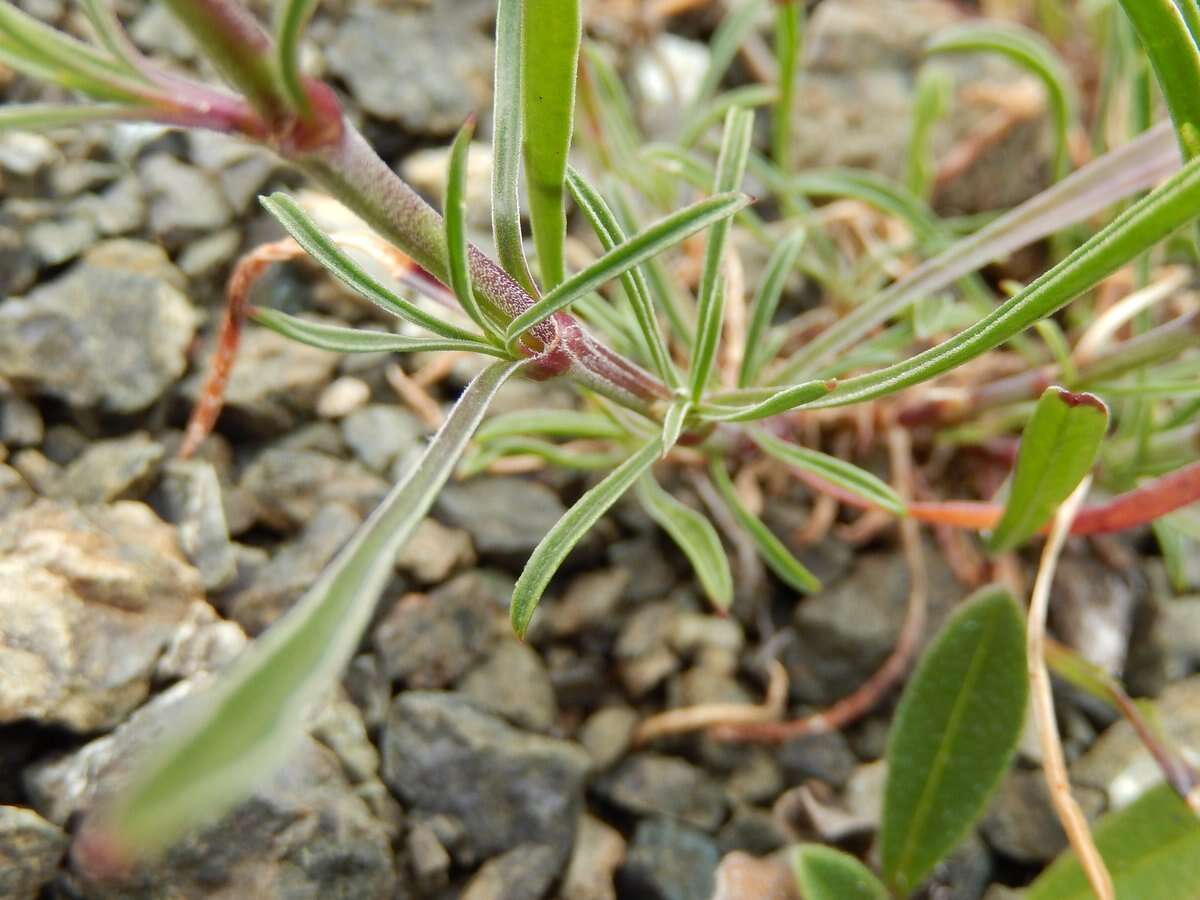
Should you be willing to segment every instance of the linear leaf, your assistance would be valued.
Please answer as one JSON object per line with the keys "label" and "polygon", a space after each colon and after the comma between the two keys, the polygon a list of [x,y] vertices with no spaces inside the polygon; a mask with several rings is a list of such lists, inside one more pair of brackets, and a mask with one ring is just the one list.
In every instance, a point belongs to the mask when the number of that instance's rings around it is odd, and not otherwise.
{"label": "linear leaf", "polygon": [[281,192],[260,198],[260,202],[281,224],[294,240],[320,264],[353,291],[386,311],[400,316],[441,336],[457,340],[475,341],[476,335],[443,321],[421,309],[410,301],[388,290],[370,275],[317,226],[291,197]]}
{"label": "linear leaf", "polygon": [[1020,248],[1103,211],[1117,201],[1152,186],[1179,168],[1179,152],[1168,123],[1164,123],[1096,160],[971,235],[960,240],[854,310],[800,349],[774,377],[785,382],[811,376],[837,355],[858,344],[876,328],[923,297],[937,293],[969,273]]}
{"label": "linear leaf", "polygon": [[1023,617],[1014,599],[1002,588],[993,585],[979,590],[955,612],[922,658],[901,699],[893,724],[887,751],[888,773],[880,838],[884,877],[898,896],[908,896],[946,853],[950,852],[982,812],[1010,762],[1022,730],[1028,694]]}
{"label": "linear leaf", "polygon": [[584,471],[608,470],[620,464],[626,455],[616,451],[588,451],[561,446],[548,441],[530,437],[505,437],[488,442],[480,450],[466,458],[460,468],[459,475],[463,478],[472,477],[501,459],[517,455],[537,457],[550,465],[569,470]]}
{"label": "linear leaf", "polygon": [[766,6],[765,0],[750,0],[739,5],[721,22],[709,43],[709,64],[699,85],[692,105],[693,109],[706,102],[715,94],[724,76],[750,31]]}
{"label": "linear leaf", "polygon": [[764,338],[776,312],[788,276],[794,267],[807,235],[806,229],[798,228],[777,244],[766,264],[765,270],[750,306],[751,316],[748,328],[737,383],[740,388],[752,384],[766,359]]}
{"label": "linear leaf", "polygon": [[1196,19],[1194,5],[1189,15],[1180,9],[1189,5],[1171,0],[1120,0],[1123,9],[1134,27],[1150,61],[1169,110],[1185,158],[1189,159],[1200,153],[1200,95],[1195,89],[1200,80],[1200,49],[1189,27]]}
{"label": "linear leaf", "polygon": [[[707,386],[715,361],[722,328],[724,311],[723,268],[726,241],[730,225],[727,219],[717,222],[709,232],[698,295],[698,322],[690,372],[690,390],[692,399],[698,402]],[[734,108],[727,115],[714,186],[714,193],[737,190],[742,181],[753,133],[754,113],[750,110]]]}
{"label": "linear leaf", "polygon": [[506,340],[511,341],[527,329],[627,271],[709,225],[727,218],[748,204],[749,198],[742,194],[726,193],[707,198],[674,213],[652,225],[639,234],[627,239],[584,270],[577,273],[542,297],[538,302],[511,322],[506,332]]}
{"label": "linear leaf", "polygon": [[807,471],[892,513],[903,516],[907,513],[904,501],[885,483],[869,472],[835,457],[781,440],[760,429],[751,430],[752,439],[764,452],[786,464]]}
{"label": "linear leaf", "polygon": [[499,260],[502,266],[533,297],[539,296],[524,253],[519,196],[520,171],[522,151],[521,88],[522,71],[521,58],[523,0],[499,0],[496,15],[496,39],[493,99],[493,153],[491,221]]}
{"label": "linear leaf", "polygon": [[752,421],[777,415],[815,401],[828,395],[836,386],[837,382],[831,379],[811,381],[785,389],[779,389],[768,398],[756,404],[727,411],[707,409],[702,413],[702,418],[711,421],[734,422]]}
{"label": "linear leaf", "polygon": [[742,503],[721,459],[715,458],[710,461],[709,473],[715,485],[741,527],[750,535],[762,559],[779,578],[794,589],[804,593],[812,593],[821,590],[821,583],[787,548],[771,530]]}
{"label": "linear leaf", "polygon": [[276,5],[275,20],[276,62],[283,90],[294,109],[307,112],[311,106],[303,82],[303,76],[300,65],[300,42],[304,30],[320,0],[281,0]]}
{"label": "linear leaf", "polygon": [[933,128],[948,110],[953,90],[953,77],[944,69],[926,66],[921,69],[917,80],[909,143],[905,184],[914,196],[928,200],[936,173],[932,146]]}
{"label": "linear leaf", "polygon": [[790,173],[792,168],[792,139],[791,127],[797,75],[802,48],[806,8],[804,3],[793,0],[776,4],[775,28],[775,52],[778,68],[778,99],[771,116],[771,140],[772,160],[783,173]]}
{"label": "linear leaf", "polygon": [[1108,410],[1100,398],[1088,393],[1075,394],[1058,387],[1050,387],[1042,395],[1023,433],[1011,487],[1003,516],[988,540],[989,549],[996,553],[1014,549],[1030,537],[1053,516],[1054,512],[1091,470],[1108,423]]}
{"label": "linear leaf", "polygon": [[664,456],[678,441],[687,418],[693,407],[692,403],[689,399],[680,397],[671,403],[664,416],[662,430],[663,452]]}
{"label": "linear leaf", "polygon": [[82,105],[50,104],[6,104],[0,108],[0,130],[51,130],[56,128],[69,127],[92,122],[112,122],[126,120],[145,120],[154,118],[155,110],[120,104],[92,104]]}
{"label": "linear leaf", "polygon": [[342,353],[451,351],[479,353],[508,359],[506,351],[477,341],[463,341],[446,339],[410,337],[387,332],[351,328],[320,323],[271,309],[254,308],[248,318],[284,336],[313,347]]}
{"label": "linear leaf", "polygon": [[466,181],[469,150],[474,128],[473,119],[465,123],[456,136],[451,148],[445,197],[444,219],[447,245],[450,285],[462,309],[484,332],[502,343],[502,334],[499,328],[484,314],[475,297],[470,273],[466,227],[467,214],[466,199]]}
{"label": "linear leaf", "polygon": [[503,437],[522,436],[534,434],[562,438],[616,439],[624,436],[626,432],[605,415],[569,410],[521,410],[499,415],[489,419],[480,427],[476,435],[476,441],[484,442]]}
{"label": "linear leaf", "polygon": [[929,206],[905,187],[877,173],[843,168],[829,168],[808,171],[790,178],[786,183],[789,188],[806,196],[824,196],[847,197],[859,200],[907,224],[920,241],[928,241],[940,235],[941,227]]}
{"label": "linear leaf", "polygon": [[1132,206],[1063,261],[972,326],[947,341],[896,365],[845,381],[818,406],[839,406],[884,396],[929,379],[997,347],[1044,316],[1050,315],[1194,218],[1200,210],[1200,162],[1193,160],[1171,179]]}
{"label": "linear leaf", "polygon": [[573,127],[576,81],[581,40],[581,22],[579,0],[524,0],[524,14],[522,18],[522,96],[524,152],[529,193],[531,223],[544,287],[549,290],[561,283],[565,276],[564,251],[566,216],[564,204],[564,183]]}
{"label": "linear leaf", "polygon": [[733,585],[727,554],[713,526],[704,515],[687,506],[666,491],[648,473],[637,481],[636,490],[640,503],[653,520],[668,534],[689,560],[705,593],[718,610],[727,610],[732,603]]}
{"label": "linear leaf", "polygon": [[503,361],[491,364],[468,386],[415,467],[392,491],[297,604],[223,672],[212,687],[195,696],[155,755],[138,767],[135,780],[99,826],[119,848],[146,853],[171,843],[188,828],[222,814],[278,766],[303,732],[309,707],[328,693],[359,643],[381,593],[392,573],[395,556],[432,504],[499,388],[524,363]]}
{"label": "linear leaf", "polygon": [[[1104,816],[1093,830],[1097,846],[1113,878],[1118,900],[1172,900],[1192,896],[1200,880],[1200,820],[1174,791],[1163,784],[1149,790],[1129,806]],[[1073,853],[1066,853],[1054,862],[1027,891],[1026,900],[1089,900],[1093,895],[1087,879]]]}
{"label": "linear leaf", "polygon": [[[679,386],[679,375],[670,357],[656,317],[645,278],[638,267],[634,267],[621,276],[622,283],[653,364],[660,377],[672,386]],[[591,224],[605,251],[611,251],[627,239],[619,222],[600,194],[575,169],[568,169],[567,185],[576,204]]]}
{"label": "linear leaf", "polygon": [[545,588],[568,554],[598,520],[637,480],[661,454],[661,438],[656,437],[638,450],[581,497],[551,529],[533,551],[514,588],[509,619],[518,638],[524,636]]}
{"label": "linear leaf", "polygon": [[101,46],[115,59],[122,63],[129,75],[137,79],[150,82],[143,70],[144,64],[137,51],[126,35],[108,0],[80,0],[80,4]]}
{"label": "linear leaf", "polygon": [[890,900],[887,890],[871,871],[853,856],[831,847],[817,844],[805,844],[793,850],[792,861],[796,881],[804,900]]}

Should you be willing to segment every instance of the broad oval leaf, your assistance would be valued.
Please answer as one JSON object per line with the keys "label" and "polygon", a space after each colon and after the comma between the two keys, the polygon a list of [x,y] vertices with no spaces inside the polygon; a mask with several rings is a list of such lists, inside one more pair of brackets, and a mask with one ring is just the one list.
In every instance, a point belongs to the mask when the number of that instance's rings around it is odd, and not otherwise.
{"label": "broad oval leaf", "polygon": [[656,437],[638,450],[581,497],[551,529],[533,551],[514,587],[510,610],[511,625],[519,638],[524,636],[545,588],[568,554],[597,521],[637,480],[661,454],[661,438]]}
{"label": "broad oval leaf", "polygon": [[151,852],[172,842],[189,828],[216,817],[234,804],[280,764],[304,730],[309,707],[327,694],[357,647],[381,593],[392,574],[395,556],[433,503],[497,391],[525,362],[499,361],[486,368],[468,386],[419,461],[391,492],[301,599],[223,672],[212,686],[195,695],[181,713],[172,733],[137,769],[131,786],[91,826],[101,842],[122,854]]}
{"label": "broad oval leaf", "polygon": [[572,133],[578,60],[582,34],[579,0],[523,0],[522,33],[522,73],[521,77],[524,151],[530,207],[530,218],[544,288],[550,289],[562,282],[565,274],[564,253],[566,222],[563,188]]}
{"label": "broad oval leaf", "polygon": [[710,463],[709,471],[713,481],[722,497],[741,527],[750,535],[760,556],[768,566],[780,579],[793,588],[804,593],[812,593],[821,590],[821,582],[796,558],[770,529],[742,503],[731,480],[727,474],[723,460],[715,457]]}
{"label": "broad oval leaf", "polygon": [[[1113,879],[1118,900],[1177,900],[1194,896],[1200,881],[1200,819],[1175,792],[1164,784],[1151,789],[1127,807],[1104,816],[1093,830],[1096,845]],[[1056,860],[1035,882],[1026,894],[1026,900],[1090,900],[1094,896],[1088,881],[1074,854],[1069,852]]]}
{"label": "broad oval leaf", "polygon": [[511,342],[524,331],[632,268],[644,262],[706,227],[729,217],[749,204],[749,198],[739,193],[726,193],[704,199],[666,217],[615,247],[587,268],[560,284],[510,323],[505,338]]}
{"label": "broad oval leaf", "polygon": [[667,532],[688,558],[706,595],[719,610],[727,610],[732,603],[733,587],[727,554],[713,526],[705,516],[682,503],[658,485],[651,475],[647,474],[638,481],[636,488],[638,499],[651,518]]}
{"label": "broad oval leaf", "polygon": [[874,874],[856,858],[842,851],[820,844],[806,844],[796,848],[792,856],[793,871],[802,897],[806,900],[890,900],[887,890]]}
{"label": "broad oval leaf", "polygon": [[1058,387],[1050,387],[1043,393],[1023,433],[1010,492],[1003,515],[987,542],[994,553],[1013,549],[1029,538],[1053,516],[1055,510],[1071,493],[1092,467],[1107,426],[1109,412],[1103,402],[1092,394],[1070,392]]}
{"label": "broad oval leaf", "polygon": [[504,350],[478,342],[433,338],[409,337],[397,334],[338,326],[316,322],[271,309],[255,308],[248,314],[250,319],[290,339],[318,348],[342,353],[455,351],[477,353],[508,358]]}
{"label": "broad oval leaf", "polygon": [[880,839],[884,878],[898,895],[907,896],[955,845],[982,812],[1010,762],[1022,730],[1028,694],[1023,619],[1015,600],[1004,589],[991,585],[975,593],[949,620],[920,662],[903,695],[893,723],[887,751],[888,774]]}
{"label": "broad oval leaf", "polygon": [[766,453],[784,463],[814,474],[836,486],[866,500],[879,507],[900,516],[906,515],[906,504],[895,491],[874,475],[858,467],[830,455],[781,440],[760,429],[754,429],[751,433],[754,442]]}

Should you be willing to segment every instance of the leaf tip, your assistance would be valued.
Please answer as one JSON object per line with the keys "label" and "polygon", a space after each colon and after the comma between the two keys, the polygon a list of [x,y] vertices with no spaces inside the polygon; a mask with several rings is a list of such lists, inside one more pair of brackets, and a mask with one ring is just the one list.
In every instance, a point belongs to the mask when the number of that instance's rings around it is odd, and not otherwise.
{"label": "leaf tip", "polygon": [[1101,398],[1094,394],[1086,392],[1073,392],[1061,387],[1055,386],[1051,388],[1056,397],[1070,408],[1085,406],[1093,408],[1107,418],[1109,411],[1107,405]]}

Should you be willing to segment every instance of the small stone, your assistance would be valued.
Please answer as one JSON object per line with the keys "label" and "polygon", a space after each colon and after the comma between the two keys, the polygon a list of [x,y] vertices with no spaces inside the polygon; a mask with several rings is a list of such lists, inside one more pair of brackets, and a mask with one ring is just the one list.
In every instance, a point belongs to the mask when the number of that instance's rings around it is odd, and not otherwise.
{"label": "small stone", "polygon": [[33,490],[19,472],[11,466],[0,464],[0,517],[6,516],[11,513],[24,508],[32,504],[36,496]]}
{"label": "small stone", "polygon": [[60,829],[29,809],[10,806],[0,806],[0,896],[10,900],[34,900],[55,875],[68,844],[67,836]]}
{"label": "small stone", "polygon": [[726,800],[722,790],[705,771],[679,758],[655,753],[642,752],[627,758],[615,769],[598,779],[592,787],[598,795],[617,806],[639,816],[665,816],[707,832],[716,832],[726,815]]}
{"label": "small stone", "polygon": [[330,383],[317,398],[315,409],[318,416],[329,419],[339,419],[349,415],[362,407],[370,399],[370,387],[359,378],[344,376]]}
{"label": "small stone", "polygon": [[773,753],[752,750],[744,761],[730,775],[726,783],[726,790],[731,798],[748,804],[761,803],[768,803],[781,793],[784,787],[784,781],[780,766]]}
{"label": "small stone", "polygon": [[373,632],[372,643],[388,677],[412,688],[430,689],[448,687],[469,670],[494,644],[496,635],[502,627],[502,610],[497,593],[476,573],[466,573],[427,595],[411,595],[398,602],[383,618]]}
{"label": "small stone", "polygon": [[649,600],[656,600],[666,595],[677,582],[678,577],[656,540],[650,536],[639,536],[611,544],[608,548],[609,561],[615,566],[637,576],[630,579],[625,591],[625,599],[633,603]]}
{"label": "small stone", "polygon": [[464,483],[449,484],[442,492],[435,507],[438,517],[449,524],[466,530],[471,534],[476,550],[483,556],[489,556],[525,559],[550,529],[567,511],[556,493],[541,483],[532,480],[513,477],[476,478]]}
{"label": "small stone", "polygon": [[221,485],[215,468],[210,462],[198,459],[188,460],[174,459],[166,464],[153,504],[163,519],[177,526],[181,547],[200,572],[207,590],[218,590],[230,584],[237,575],[237,555],[231,540],[225,512]]}
{"label": "small stone", "polygon": [[588,717],[580,728],[578,738],[593,760],[594,768],[598,771],[604,771],[612,767],[627,754],[632,745],[633,734],[638,722],[638,715],[633,709],[623,706],[610,706],[598,710]]}
{"label": "small stone", "polygon": [[778,753],[778,759],[788,784],[797,784],[815,778],[835,787],[843,787],[855,771],[857,761],[845,737],[838,731],[821,734],[813,734],[789,739],[780,746]]}
{"label": "small stone", "polygon": [[496,718],[476,710],[465,699],[445,694],[410,691],[396,697],[383,739],[384,779],[407,807],[422,814],[446,814],[459,820],[464,830],[458,860],[467,865],[528,843],[553,848],[553,868],[566,864],[580,812],[588,758],[578,746],[563,741],[522,733]]}
{"label": "small stone", "polygon": [[159,521],[147,507],[130,501],[82,512],[68,505],[43,500],[0,521],[0,722],[26,720],[59,725],[84,733],[112,727],[147,697],[156,662],[193,602],[201,599],[201,579],[179,551],[173,529]]}
{"label": "small stone", "polygon": [[165,453],[164,447],[144,433],[135,433],[127,437],[97,442],[91,445],[65,469],[59,484],[59,496],[71,499],[82,505],[102,504],[125,499],[139,499],[145,494],[158,475]]}
{"label": "small stone", "polygon": [[375,404],[348,411],[341,424],[343,438],[359,460],[370,469],[381,473],[389,470],[392,464],[423,444],[425,427],[413,414],[398,406]]}
{"label": "small stone", "polygon": [[744,645],[744,635],[742,627],[739,622],[732,618],[722,618],[712,615],[680,611],[673,618],[668,628],[667,639],[673,650],[683,655],[691,655],[704,648],[717,648],[739,653]]}
{"label": "small stone", "polygon": [[[490,227],[490,203],[493,159],[491,144],[475,141],[470,145],[466,178],[466,200],[469,224],[477,228]],[[424,195],[433,198],[440,207],[443,203],[448,174],[450,150],[449,146],[420,150],[408,156],[402,164],[401,175],[411,185]]]}
{"label": "small stone", "polygon": [[611,626],[630,580],[630,572],[623,568],[613,567],[585,573],[571,580],[561,599],[547,610],[548,614],[545,620],[547,632],[557,637],[565,637],[587,632],[599,627]]}
{"label": "small stone", "polygon": [[757,900],[797,900],[795,878],[789,861],[781,856],[759,859],[742,852],[734,851],[722,858],[715,877],[716,885],[712,900],[741,900],[748,897]]}
{"label": "small stone", "polygon": [[379,770],[379,755],[369,738],[361,713],[355,705],[343,697],[335,696],[323,705],[312,724],[312,735],[337,755],[348,780],[353,784],[361,784],[377,777]]}
{"label": "small stone", "polygon": [[624,862],[626,855],[626,842],[618,831],[598,819],[585,814],[580,819],[569,864],[559,889],[559,897],[563,900],[616,900],[614,877],[617,868]]}
{"label": "small stone", "polygon": [[459,687],[480,708],[504,718],[521,728],[539,732],[548,732],[557,717],[557,703],[553,687],[538,654],[526,644],[515,640],[505,640],[500,643],[488,659],[468,674]]}
{"label": "small stone", "polygon": [[1124,671],[1135,614],[1143,593],[1144,582],[1106,566],[1097,559],[1071,553],[1059,561],[1052,590],[1055,600],[1051,614],[1051,623],[1055,632],[1068,646],[1077,648],[1085,659],[1112,675],[1120,676]]}
{"label": "small stone", "polygon": [[792,841],[793,837],[787,833],[770,810],[743,804],[736,804],[731,816],[718,834],[718,844],[723,852],[742,851],[757,855],[763,855],[773,852]]}
{"label": "small stone", "polygon": [[236,257],[241,246],[242,234],[238,228],[227,228],[204,236],[190,242],[179,254],[178,263],[180,270],[191,279],[198,279],[217,274]]}
{"label": "small stone", "polygon": [[[1008,858],[1027,864],[1043,863],[1053,859],[1067,846],[1067,841],[1050,800],[1042,772],[1017,770],[1009,773],[1003,781],[980,825],[983,835],[994,849]],[[1096,790],[1076,787],[1072,792],[1085,815],[1094,818],[1104,809],[1104,796]]]}
{"label": "small stone", "polygon": [[49,496],[57,492],[61,471],[57,465],[38,450],[31,448],[24,448],[12,456],[12,467],[36,493]]}
{"label": "small stone", "polygon": [[75,199],[70,206],[71,212],[80,218],[89,221],[98,233],[107,237],[130,234],[141,229],[145,223],[147,212],[145,193],[141,181],[135,176],[130,176],[119,180],[98,193],[85,194]]}
{"label": "small stone", "polygon": [[656,900],[711,900],[715,887],[715,875],[720,859],[718,848],[709,837],[695,830],[668,820],[653,819],[639,823],[625,864],[618,873],[618,888],[620,896],[636,896]]}
{"label": "small stone", "polygon": [[388,483],[359,465],[318,452],[292,450],[273,447],[261,452],[247,468],[240,483],[259,503],[259,520],[279,530],[291,530],[312,521],[320,509],[332,503],[344,504],[363,516],[371,512],[387,492]]}
{"label": "small stone", "polygon": [[180,161],[167,153],[156,153],[143,160],[138,169],[150,195],[150,228],[157,235],[173,243],[183,243],[187,238],[210,233],[226,226],[232,220],[232,210],[219,187],[205,172]]}
{"label": "small stone", "polygon": [[221,619],[207,602],[193,601],[176,631],[172,634],[155,666],[154,675],[156,681],[163,682],[182,680],[224,668],[244,649],[248,642],[245,633],[236,623]]}
{"label": "small stone", "polygon": [[52,395],[80,407],[96,406],[118,413],[137,412],[158,399],[185,370],[187,349],[195,329],[195,315],[186,298],[164,278],[131,269],[99,264],[90,256],[63,276],[36,289],[24,299],[10,299],[0,306],[0,375],[35,392]]}
{"label": "small stone", "polygon": [[468,884],[459,900],[542,900],[558,872],[560,861],[554,849],[545,845],[529,844],[519,846],[486,862]]}
{"label": "small stone", "polygon": [[23,131],[7,131],[0,136],[0,169],[24,179],[28,179],[61,160],[62,155],[57,146],[48,138],[38,133]]}
{"label": "small stone", "polygon": [[44,422],[38,408],[28,400],[17,395],[0,396],[0,442],[10,448],[30,446],[36,446],[42,443],[45,432]]}
{"label": "small stone", "polygon": [[280,546],[269,562],[238,577],[222,596],[220,606],[227,616],[237,622],[251,634],[258,634],[295,603],[313,583],[343,544],[349,539],[361,522],[361,518],[353,511],[339,503],[331,503],[319,509],[296,538]]}
{"label": "small stone", "polygon": [[367,728],[372,732],[379,730],[384,723],[391,701],[391,686],[380,665],[376,655],[369,653],[361,653],[352,660],[343,678],[343,685],[348,695],[360,710]]}
{"label": "small stone", "polygon": [[98,231],[94,223],[90,218],[80,216],[39,222],[30,228],[27,237],[29,246],[34,253],[45,267],[59,266],[79,256],[97,239]]}
{"label": "small stone", "polygon": [[632,76],[639,96],[642,121],[651,132],[665,136],[678,126],[681,116],[694,100],[710,63],[710,52],[707,44],[686,39],[667,32],[661,32],[639,57]]}
{"label": "small stone", "polygon": [[449,872],[452,861],[450,855],[440,841],[434,830],[427,823],[418,823],[411,828],[406,839],[406,846],[416,884],[422,892],[432,894],[445,888],[449,883]]}
{"label": "small stone", "polygon": [[476,557],[470,536],[465,530],[446,527],[430,517],[421,521],[397,557],[396,564],[399,570],[412,576],[421,584],[439,584],[445,581],[457,570],[469,568],[475,564]]}

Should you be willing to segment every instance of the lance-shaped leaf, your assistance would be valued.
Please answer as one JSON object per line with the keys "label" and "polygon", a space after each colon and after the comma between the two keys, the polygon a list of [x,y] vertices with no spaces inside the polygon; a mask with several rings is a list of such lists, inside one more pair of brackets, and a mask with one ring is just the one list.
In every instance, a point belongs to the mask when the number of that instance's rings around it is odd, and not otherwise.
{"label": "lance-shaped leaf", "polygon": [[533,551],[514,588],[510,610],[510,618],[515,634],[523,637],[546,587],[568,554],[599,519],[637,480],[661,454],[661,438],[656,437],[633,454],[581,497],[551,529]]}
{"label": "lance-shaped leaf", "polygon": [[1120,0],[1121,5],[1133,25],[1151,63],[1171,115],[1184,155],[1189,159],[1200,153],[1200,93],[1195,89],[1200,80],[1200,49],[1197,45],[1198,38],[1191,32],[1197,18],[1194,0]]}
{"label": "lance-shaped leaf", "polygon": [[742,503],[733,483],[726,472],[724,461],[714,457],[710,462],[709,473],[722,498],[733,514],[738,523],[751,537],[759,554],[770,569],[784,582],[796,590],[807,594],[821,590],[821,582],[796,558],[770,529]]}
{"label": "lance-shaped leaf", "polygon": [[679,397],[671,403],[663,417],[662,432],[663,452],[664,456],[678,441],[688,416],[692,410],[693,404],[688,398]]}
{"label": "lance-shaped leaf", "polygon": [[778,68],[778,100],[771,117],[771,146],[773,163],[784,173],[790,173],[792,166],[792,139],[791,126],[797,74],[802,50],[802,39],[805,16],[805,4],[796,0],[786,0],[776,4],[775,33],[775,52]]}
{"label": "lance-shaped leaf", "polygon": [[496,13],[496,39],[493,99],[493,153],[491,221],[499,260],[502,266],[532,297],[538,294],[524,254],[519,196],[520,169],[522,152],[521,91],[521,59],[523,0],[499,0]]}
{"label": "lance-shaped leaf", "polygon": [[638,498],[646,512],[668,534],[689,560],[705,593],[717,609],[726,611],[732,603],[733,585],[727,554],[713,526],[704,515],[679,501],[661,487],[650,474],[646,474],[637,483],[636,490]]}
{"label": "lance-shaped leaf", "polygon": [[1069,496],[1091,469],[1108,423],[1108,412],[1104,403],[1093,394],[1069,392],[1059,387],[1051,387],[1044,392],[1023,432],[1010,492],[1003,515],[989,539],[989,547],[994,553],[1010,550],[1023,543],[1051,518],[1059,505]]}
{"label": "lance-shaped leaf", "polygon": [[449,351],[478,353],[508,359],[507,353],[500,348],[474,341],[411,337],[387,332],[358,329],[317,322],[271,309],[255,308],[248,314],[250,319],[290,339],[318,348],[340,353],[415,352]]}
{"label": "lance-shaped leaf", "polygon": [[776,246],[768,260],[757,290],[750,304],[751,313],[738,378],[738,387],[744,387],[753,383],[767,357],[765,336],[777,309],[788,276],[795,264],[808,233],[801,227],[795,230]]}
{"label": "lance-shaped leaf", "polygon": [[426,312],[410,301],[388,290],[348,255],[316,225],[293,199],[285,194],[277,193],[261,199],[261,203],[281,224],[293,239],[321,265],[353,291],[386,311],[399,316],[436,334],[456,340],[475,341],[476,335],[448,323]]}
{"label": "lance-shaped leaf", "polygon": [[145,107],[130,106],[119,104],[98,104],[78,105],[56,104],[6,104],[0,108],[0,130],[33,130],[42,131],[65,127],[71,127],[93,122],[114,122],[126,120],[146,120],[155,118],[155,110]]}
{"label": "lance-shaped leaf", "polygon": [[[699,402],[706,388],[714,365],[723,324],[724,307],[723,268],[726,242],[730,226],[728,218],[715,223],[709,234],[698,293],[698,322],[689,378],[692,400]],[[714,186],[714,192],[734,191],[739,187],[744,176],[750,145],[753,135],[754,112],[746,109],[731,109],[727,115]]]}
{"label": "lance-shaped leaf", "polygon": [[[1128,807],[1104,816],[1093,830],[1096,844],[1112,877],[1118,900],[1176,900],[1193,896],[1200,879],[1200,820],[1174,791],[1163,784],[1149,790]],[[1089,900],[1094,896],[1088,880],[1073,853],[1067,853],[1054,862],[1035,882],[1026,894],[1026,900]]]}
{"label": "lance-shaped leaf", "polygon": [[984,809],[1010,762],[1022,730],[1028,694],[1023,617],[1013,598],[1003,589],[992,585],[977,592],[953,615],[923,657],[903,695],[892,726],[887,752],[888,774],[880,838],[884,877],[898,896],[908,896],[943,857],[954,848]]}
{"label": "lance-shaped leaf", "polygon": [[445,195],[445,213],[444,217],[449,267],[450,286],[464,311],[486,333],[502,344],[502,334],[499,328],[484,314],[475,297],[470,274],[466,228],[467,213],[466,202],[466,183],[469,148],[474,129],[473,118],[463,125],[452,144]]}
{"label": "lance-shaped leaf", "polygon": [[755,429],[750,432],[754,442],[767,454],[786,464],[811,473],[828,482],[885,510],[901,516],[907,514],[904,502],[894,490],[874,475],[858,467],[832,456],[779,439],[760,429]]}
{"label": "lance-shaped leaf", "polygon": [[[656,317],[645,278],[639,268],[634,267],[621,276],[622,285],[629,300],[642,337],[653,364],[660,377],[674,387],[679,385],[679,375],[670,357]],[[575,169],[568,170],[567,185],[577,205],[591,224],[605,251],[611,251],[626,239],[620,223],[601,195]]]}
{"label": "lance-shaped leaf", "polygon": [[612,469],[623,461],[625,454],[618,451],[586,450],[560,445],[533,437],[507,437],[488,442],[478,451],[465,459],[459,470],[460,477],[469,478],[486,469],[500,459],[515,456],[532,456],[558,468],[581,471],[598,471]]}
{"label": "lance-shaped leaf", "polygon": [[565,276],[564,255],[566,220],[563,189],[573,126],[576,81],[581,40],[581,22],[579,0],[524,0],[522,58],[523,136],[531,222],[543,284],[548,289],[560,284]]}
{"label": "lance-shaped leaf", "polygon": [[1196,218],[1200,205],[1200,161],[1193,160],[1172,178],[1132,206],[1055,267],[966,330],[927,351],[882,370],[843,381],[832,394],[816,406],[835,406],[861,402],[883,396],[940,375],[998,346],[1046,316],[1052,314],[1181,227]]}
{"label": "lance-shaped leaf", "polygon": [[891,900],[887,890],[871,871],[854,857],[842,851],[819,844],[806,844],[795,849],[791,857],[797,884],[804,900]]}
{"label": "lance-shaped leaf", "polygon": [[303,75],[300,65],[300,42],[305,28],[320,0],[278,0],[275,11],[275,46],[276,63],[282,88],[293,109],[307,113],[310,106],[308,96],[303,83]]}
{"label": "lance-shaped leaf", "polygon": [[632,268],[660,253],[706,227],[727,218],[748,204],[749,198],[742,194],[726,193],[707,198],[674,213],[647,228],[642,232],[624,241],[585,269],[577,273],[545,295],[534,305],[511,322],[506,333],[506,339],[512,341],[524,331]]}
{"label": "lance-shaped leaf", "polygon": [[520,410],[489,418],[479,429],[476,436],[477,441],[485,442],[504,437],[539,435],[563,438],[618,439],[626,434],[624,429],[604,415],[570,410]]}
{"label": "lance-shaped leaf", "polygon": [[789,388],[776,390],[771,396],[753,405],[727,410],[708,408],[703,412],[702,418],[712,421],[735,422],[752,421],[777,415],[815,401],[828,395],[836,386],[837,382],[831,379],[808,382]]}
{"label": "lance-shaped leaf", "polygon": [[468,386],[419,461],[392,491],[302,598],[183,711],[158,751],[136,768],[132,784],[94,826],[104,842],[126,855],[151,852],[179,838],[185,830],[218,816],[252,790],[280,764],[302,734],[311,705],[326,696],[357,647],[381,593],[392,574],[395,556],[430,508],[498,389],[524,363],[503,361],[490,365]]}

